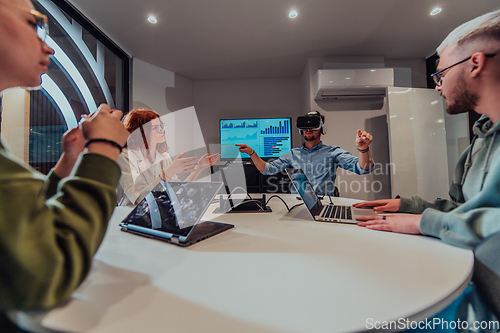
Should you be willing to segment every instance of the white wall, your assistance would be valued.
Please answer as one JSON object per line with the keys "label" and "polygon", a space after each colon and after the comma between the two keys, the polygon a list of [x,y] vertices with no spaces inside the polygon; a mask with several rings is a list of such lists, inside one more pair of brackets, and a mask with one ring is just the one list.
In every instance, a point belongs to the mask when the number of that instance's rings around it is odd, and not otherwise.
{"label": "white wall", "polygon": [[27,163],[29,162],[29,94],[26,90],[19,88],[13,88],[4,91],[2,99],[2,109],[1,134],[10,147],[12,154]]}
{"label": "white wall", "polygon": [[133,62],[133,108],[144,108],[156,111],[161,115],[165,114],[171,111],[167,107],[165,91],[170,87],[174,87],[175,82],[174,79],[175,74],[174,73],[148,63],[134,57]]}
{"label": "white wall", "polygon": [[166,113],[183,109],[194,106],[193,97],[193,80],[189,79],[136,58],[133,58],[133,108],[144,108],[153,110],[162,115]]}
{"label": "white wall", "polygon": [[[202,80],[194,81],[194,105],[196,109],[205,141],[210,144],[219,144],[219,119],[236,118],[279,117],[297,117],[300,113],[300,78],[284,78],[282,79],[259,79],[237,80]],[[299,131],[292,133],[294,146],[300,145]]]}
{"label": "white wall", "polygon": [[168,110],[175,111],[189,107],[194,106],[193,87],[193,80],[184,77],[177,74],[175,74],[173,87],[167,87],[165,90],[166,101]]}
{"label": "white wall", "polygon": [[411,70],[411,87],[416,88],[427,88],[426,66],[426,62],[424,58],[420,59],[385,59],[385,68],[407,68]]}

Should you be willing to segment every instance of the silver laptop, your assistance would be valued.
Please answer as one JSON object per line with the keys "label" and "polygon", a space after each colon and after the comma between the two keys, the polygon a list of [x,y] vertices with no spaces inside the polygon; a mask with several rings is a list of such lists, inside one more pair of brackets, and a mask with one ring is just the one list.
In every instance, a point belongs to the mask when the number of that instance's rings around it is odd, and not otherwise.
{"label": "silver laptop", "polygon": [[120,224],[121,230],[135,234],[167,242],[181,246],[188,246],[229,229],[234,225],[210,221],[200,221],[222,184],[221,182],[159,182],[134,209]]}
{"label": "silver laptop", "polygon": [[356,224],[357,222],[353,213],[354,209],[352,206],[331,204],[323,205],[312,185],[307,178],[302,169],[296,169],[290,168],[285,170],[294,187],[301,197],[314,220],[325,222],[335,222]]}

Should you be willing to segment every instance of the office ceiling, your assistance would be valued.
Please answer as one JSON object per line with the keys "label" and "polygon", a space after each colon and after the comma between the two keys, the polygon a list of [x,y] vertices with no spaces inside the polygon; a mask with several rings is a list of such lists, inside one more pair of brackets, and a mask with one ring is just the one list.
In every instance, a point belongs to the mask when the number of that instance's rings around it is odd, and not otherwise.
{"label": "office ceiling", "polygon": [[[194,80],[205,79],[281,78],[299,77],[309,56],[382,56],[388,59],[415,58],[425,58],[434,53],[435,48],[452,29],[465,21],[492,10],[500,9],[499,0],[138,0],[69,0],[121,47],[132,56]],[[434,17],[429,15],[434,7],[442,7],[442,12]],[[288,14],[294,8],[299,14],[295,19],[289,19]],[[152,24],[147,21],[149,15],[155,15],[159,23]]]}

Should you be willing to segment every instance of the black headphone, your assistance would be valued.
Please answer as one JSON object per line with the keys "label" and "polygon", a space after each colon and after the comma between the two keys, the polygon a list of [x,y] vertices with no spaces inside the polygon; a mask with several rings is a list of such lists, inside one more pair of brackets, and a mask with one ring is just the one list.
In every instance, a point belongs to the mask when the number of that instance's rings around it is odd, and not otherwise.
{"label": "black headphone", "polygon": [[[307,114],[307,116],[303,116],[303,117],[314,116],[319,116],[321,119],[321,134],[324,135],[327,133],[327,128],[325,122],[325,117],[322,115],[317,111],[312,111]],[[299,130],[300,135],[303,135],[303,131],[304,130],[300,129]]]}

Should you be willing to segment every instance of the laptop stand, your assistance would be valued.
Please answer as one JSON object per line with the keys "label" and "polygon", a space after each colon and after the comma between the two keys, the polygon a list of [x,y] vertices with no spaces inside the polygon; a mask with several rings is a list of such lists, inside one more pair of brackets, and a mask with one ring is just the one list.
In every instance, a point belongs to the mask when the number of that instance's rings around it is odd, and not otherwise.
{"label": "laptop stand", "polygon": [[[243,201],[236,205],[233,204],[233,200],[231,198],[223,199],[221,195],[219,202],[219,207],[216,208],[213,213],[217,214],[224,213],[261,213],[272,212],[272,209],[268,206],[266,206],[266,197],[263,193],[262,198],[256,199],[244,199]],[[228,211],[226,210],[228,207],[232,208]]]}

